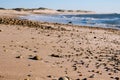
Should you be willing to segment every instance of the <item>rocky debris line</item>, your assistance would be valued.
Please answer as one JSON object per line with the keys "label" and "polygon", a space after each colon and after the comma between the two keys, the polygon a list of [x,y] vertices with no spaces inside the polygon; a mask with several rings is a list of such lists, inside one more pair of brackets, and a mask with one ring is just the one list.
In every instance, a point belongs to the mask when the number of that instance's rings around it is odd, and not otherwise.
{"label": "rocky debris line", "polygon": [[[92,27],[84,26],[80,26],[69,24],[62,24],[56,23],[42,22],[33,21],[25,19],[22,19],[14,17],[3,16],[1,17],[0,15],[0,24],[11,25],[17,25],[30,27],[33,28],[31,27],[38,28],[46,30],[51,30],[66,31],[71,31],[66,27],[73,27],[71,28],[75,27],[84,28],[94,29],[97,30],[95,29],[100,30],[107,30],[114,33],[119,35],[120,34],[120,30],[116,29],[108,28]],[[71,23],[73,22],[68,22]]]}
{"label": "rocky debris line", "polygon": [[47,25],[42,24],[42,23],[28,20],[24,19],[13,18],[9,17],[0,17],[0,24],[11,25],[16,25],[25,26],[38,28],[50,30],[61,30],[62,31],[67,30],[65,28],[61,27],[55,27]]}

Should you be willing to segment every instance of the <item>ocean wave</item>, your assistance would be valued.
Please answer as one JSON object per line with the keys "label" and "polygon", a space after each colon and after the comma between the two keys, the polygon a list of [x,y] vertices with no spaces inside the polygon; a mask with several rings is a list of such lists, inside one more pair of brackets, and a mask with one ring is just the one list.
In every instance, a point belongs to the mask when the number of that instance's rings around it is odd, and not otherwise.
{"label": "ocean wave", "polygon": [[21,18],[32,20],[41,21],[50,22],[61,23],[68,24],[70,22],[73,24],[78,25],[91,26],[95,27],[93,26],[106,27],[110,27],[114,28],[115,27],[120,28],[120,15],[108,14],[103,14],[99,15],[101,14],[97,15],[99,14],[95,14],[93,15],[34,15],[22,16]]}

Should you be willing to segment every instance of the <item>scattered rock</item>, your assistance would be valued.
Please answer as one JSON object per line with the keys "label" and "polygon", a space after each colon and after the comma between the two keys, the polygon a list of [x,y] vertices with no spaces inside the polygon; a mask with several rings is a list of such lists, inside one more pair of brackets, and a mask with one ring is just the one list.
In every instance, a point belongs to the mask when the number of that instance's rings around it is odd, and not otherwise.
{"label": "scattered rock", "polygon": [[96,39],[96,37],[93,38]]}
{"label": "scattered rock", "polygon": [[[50,30],[59,30],[59,28],[57,28],[57,29],[51,26],[44,26],[40,24],[40,22],[31,21],[26,19],[21,19],[10,17],[0,17],[0,24],[11,25],[18,25],[25,26],[38,28]],[[60,28],[60,30],[67,30],[64,28]],[[19,28],[18,29],[19,31]]]}
{"label": "scattered rock", "polygon": [[61,58],[62,56],[55,54],[51,54],[50,56],[52,57]]}
{"label": "scattered rock", "polygon": [[82,76],[82,74],[79,74],[79,76]]}
{"label": "scattered rock", "polygon": [[1,33],[3,31],[1,30],[0,30]]}
{"label": "scattered rock", "polygon": [[94,78],[94,74],[93,74],[88,78]]}
{"label": "scattered rock", "polygon": [[87,78],[83,78],[82,80],[87,80]]}
{"label": "scattered rock", "polygon": [[115,77],[115,80],[119,80],[119,77]]}
{"label": "scattered rock", "polygon": [[34,60],[41,60],[43,59],[39,56],[37,55],[32,58]]}
{"label": "scattered rock", "polygon": [[46,77],[50,78],[53,76],[49,75]]}
{"label": "scattered rock", "polygon": [[37,51],[32,51],[35,53],[37,53]]}
{"label": "scattered rock", "polygon": [[57,80],[72,80],[68,77],[66,76],[65,77],[61,77]]}
{"label": "scattered rock", "polygon": [[33,76],[29,74],[26,76],[30,77]]}
{"label": "scattered rock", "polygon": [[31,80],[29,78],[25,78],[27,79],[23,79],[26,80]]}
{"label": "scattered rock", "polygon": [[21,55],[16,57],[16,58],[20,58],[20,59],[24,57]]}

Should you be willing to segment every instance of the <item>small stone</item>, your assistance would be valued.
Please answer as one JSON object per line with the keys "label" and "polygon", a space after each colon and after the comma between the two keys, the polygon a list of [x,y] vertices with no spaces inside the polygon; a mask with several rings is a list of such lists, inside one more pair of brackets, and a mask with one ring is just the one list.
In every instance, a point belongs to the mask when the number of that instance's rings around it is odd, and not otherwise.
{"label": "small stone", "polygon": [[94,78],[94,74],[93,74],[88,78]]}
{"label": "small stone", "polygon": [[102,75],[101,71],[99,74]]}
{"label": "small stone", "polygon": [[16,58],[20,58],[20,59],[24,57],[21,55],[16,57]]}
{"label": "small stone", "polygon": [[29,78],[25,78],[27,79],[23,79],[26,80],[31,80]]}
{"label": "small stone", "polygon": [[35,39],[33,36],[31,39]]}
{"label": "small stone", "polygon": [[112,75],[112,73],[108,73],[108,75]]}
{"label": "small stone", "polygon": [[109,77],[113,79],[115,77]]}
{"label": "small stone", "polygon": [[37,51],[32,51],[35,53],[37,53]]}
{"label": "small stone", "polygon": [[29,74],[26,76],[30,77],[33,76]]}
{"label": "small stone", "polygon": [[82,76],[82,74],[79,74],[79,76]]}
{"label": "small stone", "polygon": [[31,66],[29,63],[28,66]]}
{"label": "small stone", "polygon": [[52,57],[61,58],[61,56],[56,54],[51,54],[50,56]]}
{"label": "small stone", "polygon": [[50,34],[47,34],[47,36],[50,36]]}
{"label": "small stone", "polygon": [[46,77],[50,78],[53,76],[49,75]]}
{"label": "small stone", "polygon": [[95,72],[93,69],[92,72]]}
{"label": "small stone", "polygon": [[82,80],[87,80],[87,78],[83,78]]}
{"label": "small stone", "polygon": [[0,30],[1,33],[3,31],[1,30]]}
{"label": "small stone", "polygon": [[96,73],[100,73],[100,71],[96,71]]}
{"label": "small stone", "polygon": [[35,60],[41,60],[43,59],[39,56],[37,55],[32,58]]}
{"label": "small stone", "polygon": [[66,76],[67,77],[61,77],[57,80],[70,80],[70,78]]}
{"label": "small stone", "polygon": [[115,77],[115,80],[119,80],[119,77]]}
{"label": "small stone", "polygon": [[59,38],[62,36],[58,35]]}
{"label": "small stone", "polygon": [[2,47],[5,48],[5,46]]}

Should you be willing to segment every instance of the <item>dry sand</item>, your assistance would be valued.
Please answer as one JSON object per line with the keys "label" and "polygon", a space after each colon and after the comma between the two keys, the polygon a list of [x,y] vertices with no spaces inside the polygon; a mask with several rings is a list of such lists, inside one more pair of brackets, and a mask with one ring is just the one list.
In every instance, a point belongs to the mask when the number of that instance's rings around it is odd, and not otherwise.
{"label": "dry sand", "polygon": [[30,10],[26,11],[22,10],[20,11],[9,9],[5,9],[7,10],[0,10],[0,17],[2,15],[9,16],[13,15],[14,16],[22,15],[35,14],[96,14],[96,13],[91,11],[89,12],[83,12],[85,11],[81,12],[78,12],[73,10],[73,12],[69,12],[65,10],[64,12],[57,11],[52,9],[38,10]]}
{"label": "dry sand", "polygon": [[[18,25],[8,25],[0,24],[0,80],[58,80],[58,78],[63,76],[67,76],[73,80],[119,80],[120,78],[120,31],[118,30],[110,30],[94,28],[74,27],[72,27],[68,25],[59,25],[67,29],[63,31],[55,30],[48,30],[46,29],[25,27]],[[43,26],[49,25],[51,24],[46,24]],[[58,25],[54,25],[54,27],[58,26]]]}

